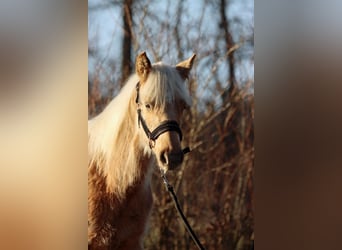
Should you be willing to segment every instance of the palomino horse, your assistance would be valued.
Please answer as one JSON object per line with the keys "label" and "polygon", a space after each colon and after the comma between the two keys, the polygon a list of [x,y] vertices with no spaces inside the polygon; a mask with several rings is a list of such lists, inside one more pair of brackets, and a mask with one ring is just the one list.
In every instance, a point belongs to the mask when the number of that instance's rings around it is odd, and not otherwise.
{"label": "palomino horse", "polygon": [[174,169],[183,162],[183,152],[181,148],[182,134],[178,124],[184,108],[190,106],[191,99],[185,82],[192,67],[195,55],[175,66],[171,66],[161,63],[151,64],[144,51],[136,59],[136,72],[128,81],[117,97],[107,106],[103,112],[88,122],[88,152],[89,156],[88,173],[88,249],[121,249],[138,250],[143,249],[142,239],[152,204],[152,198],[150,183],[154,162],[165,172]]}

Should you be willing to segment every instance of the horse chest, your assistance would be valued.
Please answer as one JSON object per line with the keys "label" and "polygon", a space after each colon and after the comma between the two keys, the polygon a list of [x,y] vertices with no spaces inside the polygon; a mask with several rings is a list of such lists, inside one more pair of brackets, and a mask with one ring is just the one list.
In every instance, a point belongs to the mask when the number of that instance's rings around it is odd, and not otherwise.
{"label": "horse chest", "polygon": [[140,191],[135,190],[130,194],[128,196],[126,200],[120,207],[119,212],[114,220],[115,227],[117,228],[117,233],[118,241],[120,241],[122,246],[125,246],[133,241],[140,242],[145,231],[148,219],[152,205],[152,196],[151,191],[149,186],[146,188],[142,188],[138,190]]}
{"label": "horse chest", "polygon": [[148,188],[144,188],[139,190],[140,191],[133,190],[132,194],[128,195],[127,199],[122,205],[120,211],[118,220],[122,220],[125,221],[129,220],[136,223],[141,221],[144,222],[149,214],[152,204],[152,196],[151,191],[149,185]]}

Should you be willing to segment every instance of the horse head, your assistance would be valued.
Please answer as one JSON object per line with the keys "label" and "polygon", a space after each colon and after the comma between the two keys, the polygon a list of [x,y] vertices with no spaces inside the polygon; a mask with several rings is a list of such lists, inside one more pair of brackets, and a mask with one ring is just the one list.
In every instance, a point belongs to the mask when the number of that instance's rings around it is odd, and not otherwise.
{"label": "horse head", "polygon": [[141,136],[143,145],[148,145],[149,149],[153,152],[160,168],[165,172],[176,168],[183,162],[184,154],[181,146],[182,134],[179,124],[182,118],[183,110],[191,106],[191,100],[188,89],[186,86],[186,81],[188,77],[194,61],[195,55],[186,60],[179,63],[175,66],[171,66],[159,63],[152,64],[144,51],[136,57],[136,73],[139,78],[136,88],[136,100],[139,131],[139,135]]}

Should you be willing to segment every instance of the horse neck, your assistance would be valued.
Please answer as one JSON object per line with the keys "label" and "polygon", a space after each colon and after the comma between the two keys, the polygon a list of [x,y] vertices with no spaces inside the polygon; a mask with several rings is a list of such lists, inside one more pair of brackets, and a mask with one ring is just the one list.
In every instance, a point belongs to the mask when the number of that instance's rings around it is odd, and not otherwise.
{"label": "horse neck", "polygon": [[127,189],[142,182],[144,178],[149,176],[150,154],[145,153],[142,145],[140,141],[137,124],[137,114],[135,106],[135,98],[133,95],[130,99],[130,103],[127,111],[120,125],[113,149],[112,150],[112,156],[109,160],[106,176],[107,176],[107,187],[108,191],[118,194],[120,196],[124,196]]}

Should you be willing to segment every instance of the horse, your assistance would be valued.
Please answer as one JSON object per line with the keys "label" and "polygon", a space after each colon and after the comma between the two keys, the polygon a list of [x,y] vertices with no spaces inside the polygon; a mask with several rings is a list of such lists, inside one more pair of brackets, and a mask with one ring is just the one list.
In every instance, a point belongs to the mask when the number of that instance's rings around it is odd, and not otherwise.
{"label": "horse", "polygon": [[143,249],[143,238],[153,202],[151,188],[151,179],[154,166],[158,165],[163,172],[177,168],[183,161],[184,153],[181,148],[182,133],[179,124],[182,117],[183,110],[191,106],[191,99],[187,84],[187,80],[195,58],[195,54],[174,66],[168,65],[161,62],[152,64],[146,54],[142,52],[135,59],[135,73],[128,80],[120,92],[101,113],[88,121],[88,250],[123,249],[138,250]]}

